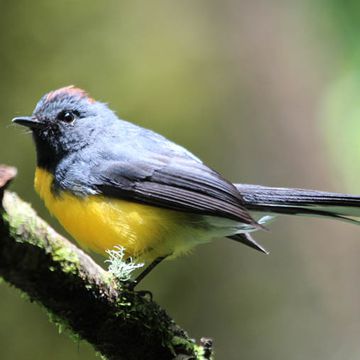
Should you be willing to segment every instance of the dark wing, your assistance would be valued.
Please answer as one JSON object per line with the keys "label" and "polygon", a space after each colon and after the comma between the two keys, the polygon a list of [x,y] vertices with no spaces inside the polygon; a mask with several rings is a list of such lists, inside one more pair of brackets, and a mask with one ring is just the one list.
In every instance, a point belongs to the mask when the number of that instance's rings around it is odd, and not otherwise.
{"label": "dark wing", "polygon": [[261,226],[254,221],[244,206],[240,193],[232,184],[224,179],[217,173],[195,159],[188,157],[165,156],[141,154],[141,160],[137,160],[137,156],[127,156],[120,160],[106,160],[92,170],[92,179],[96,185],[94,190],[98,193],[115,198],[126,199],[138,202],[170,209],[207,215],[212,215],[231,219],[260,228]]}

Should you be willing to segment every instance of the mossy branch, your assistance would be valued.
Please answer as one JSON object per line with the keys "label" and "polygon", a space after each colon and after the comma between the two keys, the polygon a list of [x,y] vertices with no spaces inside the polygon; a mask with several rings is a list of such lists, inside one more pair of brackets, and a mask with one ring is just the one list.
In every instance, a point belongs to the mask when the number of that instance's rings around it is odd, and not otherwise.
{"label": "mossy branch", "polygon": [[124,288],[80,249],[58,234],[46,223],[36,215],[35,211],[15,194],[4,190],[16,173],[16,169],[0,165],[0,202],[1,206],[0,223],[0,276],[10,283],[28,294],[30,298],[46,308],[53,319],[82,339],[86,340],[107,359],[121,360],[142,359],[211,359],[211,342],[203,338],[199,346],[154,302],[150,298]]}

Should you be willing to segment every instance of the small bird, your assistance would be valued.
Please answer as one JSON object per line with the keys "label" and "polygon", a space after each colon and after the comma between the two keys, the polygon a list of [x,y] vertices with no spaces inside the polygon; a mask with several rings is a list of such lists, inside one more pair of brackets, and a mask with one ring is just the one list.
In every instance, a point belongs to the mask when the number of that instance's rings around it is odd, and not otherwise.
{"label": "small bird", "polygon": [[208,242],[215,238],[222,237],[230,238],[265,253],[265,249],[253,239],[250,233],[264,228],[277,214],[319,216],[359,223],[355,218],[360,216],[360,196],[301,189],[277,188],[256,185],[234,184],[204,164],[200,159],[184,148],[156,133],[120,119],[103,103],[94,100],[83,90],[73,86],[68,86],[48,93],[41,98],[31,117],[14,117],[13,122],[31,129],[36,148],[37,164],[35,175],[35,188],[49,210],[69,233],[84,247],[98,253],[105,254],[106,250],[119,246],[124,247],[126,256],[150,263],[137,279],[137,283],[164,258],[170,259],[187,252],[196,245]]}

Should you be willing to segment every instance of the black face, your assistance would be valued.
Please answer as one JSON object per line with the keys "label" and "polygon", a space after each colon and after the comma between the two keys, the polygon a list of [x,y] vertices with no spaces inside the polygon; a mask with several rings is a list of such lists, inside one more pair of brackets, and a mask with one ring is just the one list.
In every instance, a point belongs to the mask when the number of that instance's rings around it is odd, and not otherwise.
{"label": "black face", "polygon": [[37,150],[37,157],[38,165],[51,171],[63,157],[87,146],[91,141],[98,128],[102,128],[102,114],[106,105],[96,102],[87,96],[83,90],[72,87],[67,87],[47,94],[39,101],[31,117],[20,117],[13,119],[13,122],[27,127],[32,130]]}

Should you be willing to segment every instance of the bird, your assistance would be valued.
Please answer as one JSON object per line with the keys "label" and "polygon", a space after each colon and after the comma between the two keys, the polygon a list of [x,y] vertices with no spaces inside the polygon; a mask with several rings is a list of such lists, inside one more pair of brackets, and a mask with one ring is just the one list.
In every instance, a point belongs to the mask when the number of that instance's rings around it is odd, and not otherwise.
{"label": "bird", "polygon": [[273,219],[281,214],[326,217],[359,224],[360,210],[360,196],[320,191],[233,183],[207,165],[188,150],[157,133],[121,119],[104,103],[95,100],[84,90],[71,85],[47,93],[38,102],[31,116],[16,117],[12,121],[31,130],[36,150],[35,189],[50,212],[73,238],[85,249],[105,255],[108,250],[121,246],[125,251],[126,258],[140,259],[149,265],[136,279],[137,284],[164,259],[172,259],[187,253],[196,245],[207,243],[216,238],[222,237],[232,239],[264,253],[269,252],[252,237],[253,232],[266,229]]}

